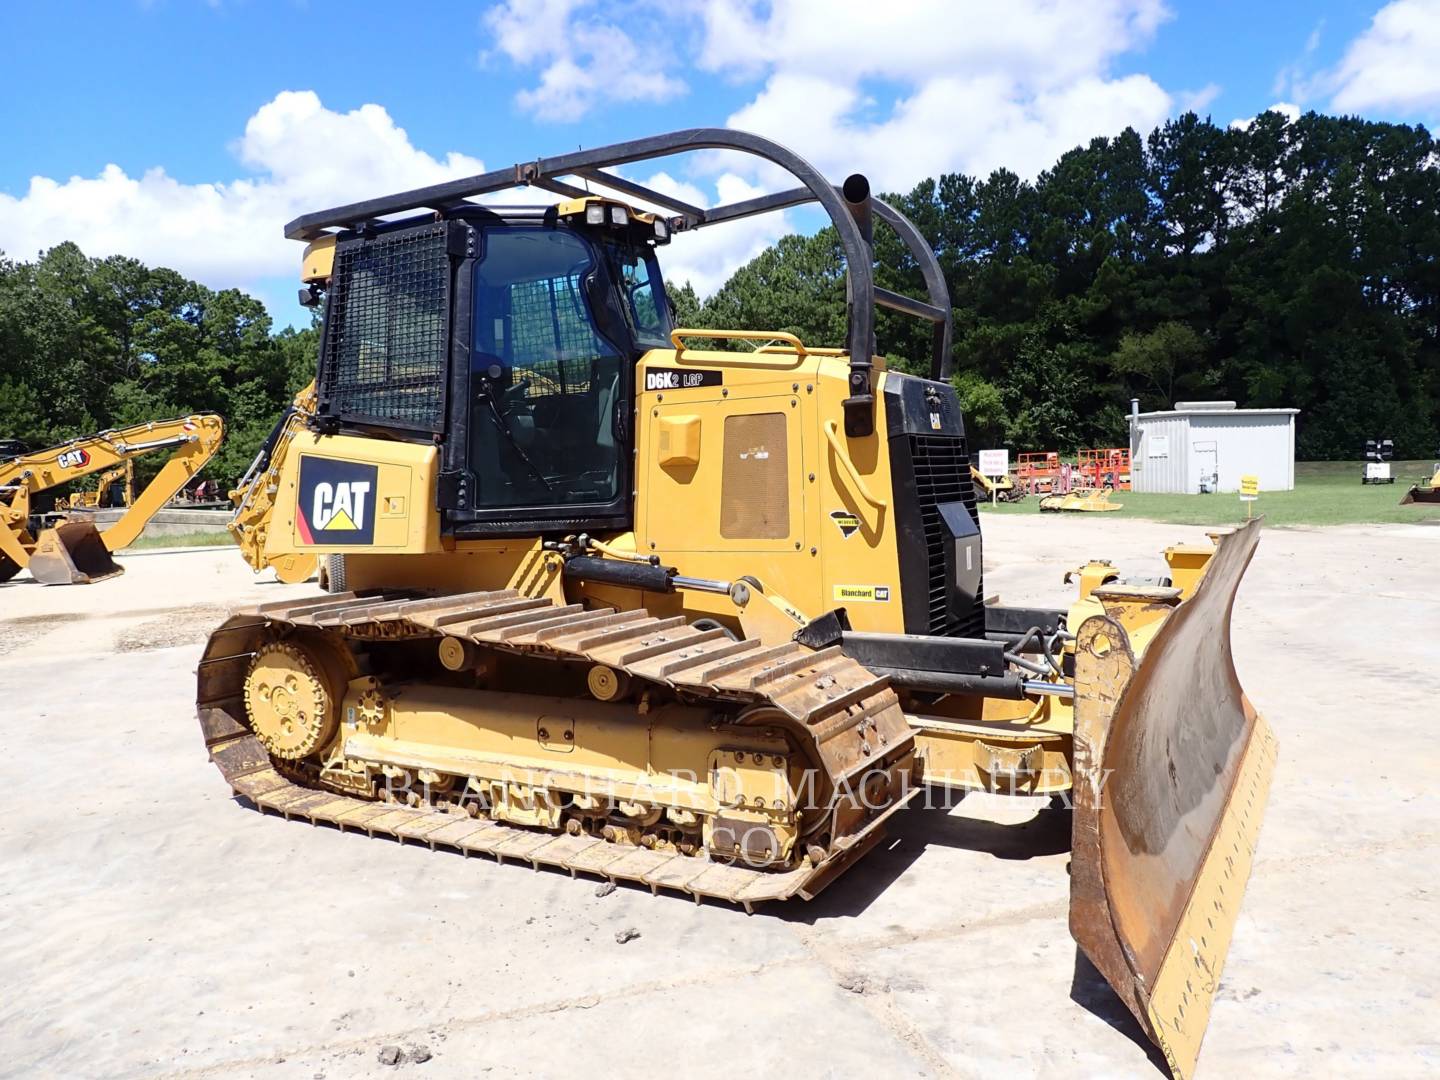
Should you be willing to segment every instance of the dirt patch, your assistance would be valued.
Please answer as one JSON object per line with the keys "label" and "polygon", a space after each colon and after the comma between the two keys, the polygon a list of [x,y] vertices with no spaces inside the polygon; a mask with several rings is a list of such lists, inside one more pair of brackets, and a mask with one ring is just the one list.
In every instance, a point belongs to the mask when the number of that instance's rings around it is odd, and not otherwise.
{"label": "dirt patch", "polygon": [[85,614],[71,613],[9,617],[0,620],[0,654],[6,653],[32,641],[64,623],[77,619],[88,618]]}
{"label": "dirt patch", "polygon": [[15,627],[43,625],[90,617],[87,613],[60,613],[48,614],[17,616],[0,619],[0,627],[14,626]]}
{"label": "dirt patch", "polygon": [[116,638],[115,651],[123,653],[151,651],[204,641],[216,626],[226,618],[230,609],[221,605],[207,604],[175,609],[162,616],[129,628]]}

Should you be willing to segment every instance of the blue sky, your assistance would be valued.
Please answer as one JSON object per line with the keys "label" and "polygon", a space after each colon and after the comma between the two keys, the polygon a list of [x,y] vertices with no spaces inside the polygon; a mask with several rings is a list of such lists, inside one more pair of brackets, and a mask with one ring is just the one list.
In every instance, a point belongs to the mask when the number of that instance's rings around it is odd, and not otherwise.
{"label": "blue sky", "polygon": [[[364,0],[97,0],[93,3],[8,1],[3,8],[0,61],[8,89],[0,98],[0,249],[20,259],[68,237],[93,254],[124,253],[186,271],[217,287],[237,285],[262,295],[281,322],[296,318],[291,281],[299,250],[280,239],[280,226],[294,213],[528,158],[684,126],[729,124],[760,130],[803,152],[833,174],[862,169],[882,188],[905,187],[939,170],[987,171],[1001,164],[1031,176],[1069,146],[1130,124],[1144,130],[1191,106],[1225,124],[1278,104],[1433,124],[1440,112],[1440,0],[1238,3],[1183,0],[872,0],[841,16],[849,0],[509,0],[499,3],[422,2],[403,7]],[[704,292],[784,230],[810,223],[793,215],[685,238],[671,248],[672,277],[691,277]],[[774,178],[712,156],[636,172],[702,202],[758,192]]]}

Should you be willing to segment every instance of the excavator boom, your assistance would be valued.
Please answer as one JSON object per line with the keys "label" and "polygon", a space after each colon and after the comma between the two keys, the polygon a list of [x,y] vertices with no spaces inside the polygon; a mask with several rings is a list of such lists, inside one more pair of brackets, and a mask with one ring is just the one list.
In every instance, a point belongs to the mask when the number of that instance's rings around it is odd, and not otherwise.
{"label": "excavator boom", "polygon": [[[32,454],[25,454],[0,463],[0,580],[6,580],[28,566],[33,577],[44,584],[78,584],[91,582],[123,572],[110,555],[134,542],[152,517],[209,461],[224,440],[224,420],[216,414],[198,414],[98,433]],[[124,515],[102,534],[91,522],[65,521],[32,534],[30,530],[31,500],[35,494],[96,473],[121,475],[137,457],[163,450],[172,451],[169,458],[143,491],[131,497]]]}

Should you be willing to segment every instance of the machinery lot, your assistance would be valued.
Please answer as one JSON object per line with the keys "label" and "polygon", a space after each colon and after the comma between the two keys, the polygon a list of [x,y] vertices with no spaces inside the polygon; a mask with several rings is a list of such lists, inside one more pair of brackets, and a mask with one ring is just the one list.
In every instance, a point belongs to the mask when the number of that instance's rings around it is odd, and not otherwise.
{"label": "machinery lot", "polygon": [[[0,586],[0,724],[8,798],[0,824],[0,951],[8,984],[0,1006],[0,1075],[431,1076],[784,1072],[796,1076],[1163,1075],[1138,1029],[1099,977],[1078,962],[1066,928],[1067,817],[1029,803],[972,796],[951,811],[913,810],[898,816],[889,841],[814,903],[777,906],[754,915],[627,887],[597,897],[596,881],[440,853],[241,810],[205,758],[193,715],[193,671],[204,637],[230,607],[314,590],[255,581],[234,550],[122,556],[126,576],[91,587]],[[1200,1061],[1200,1075],[1413,1075],[1440,1069],[1431,962],[1440,952],[1440,762],[1431,733],[1440,660],[1440,600],[1434,592],[1440,526],[1397,525],[1268,531],[1240,593],[1232,636],[1241,680],[1280,738],[1280,759],[1253,875]],[[1203,537],[1198,527],[1091,518],[1059,520],[987,516],[987,590],[1012,603],[1065,603],[1062,571],[1094,554],[1136,573],[1159,573],[1164,544]],[[398,1067],[376,1060],[389,1044],[407,1053]]]}

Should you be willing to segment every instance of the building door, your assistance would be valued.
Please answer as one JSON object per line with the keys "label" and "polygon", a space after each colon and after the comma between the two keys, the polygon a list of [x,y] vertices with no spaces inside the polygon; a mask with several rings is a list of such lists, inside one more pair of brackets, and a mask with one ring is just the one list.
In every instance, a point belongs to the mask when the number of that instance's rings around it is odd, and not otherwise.
{"label": "building door", "polygon": [[1218,449],[1216,440],[1192,442],[1192,457],[1198,482],[1198,493],[1212,493],[1218,490]]}

